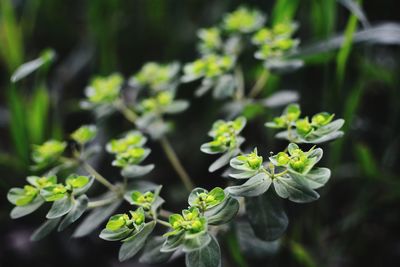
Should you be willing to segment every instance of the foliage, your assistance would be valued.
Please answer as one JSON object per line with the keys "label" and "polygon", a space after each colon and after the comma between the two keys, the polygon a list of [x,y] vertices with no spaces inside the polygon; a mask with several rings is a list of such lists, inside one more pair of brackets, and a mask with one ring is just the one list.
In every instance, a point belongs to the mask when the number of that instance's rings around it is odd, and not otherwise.
{"label": "foliage", "polygon": [[[56,228],[60,231],[76,221],[87,211],[92,210],[85,221],[79,226],[75,236],[87,235],[108,219],[100,233],[100,239],[120,242],[119,261],[125,261],[140,253],[142,261],[159,260],[167,261],[176,250],[184,252],[187,266],[203,266],[212,267],[221,265],[220,238],[246,217],[252,230],[245,233],[255,235],[259,244],[279,240],[287,229],[288,219],[282,204],[284,198],[296,203],[306,203],[314,201],[320,197],[316,190],[322,188],[331,176],[330,168],[316,167],[323,155],[323,150],[314,146],[308,149],[298,144],[318,144],[341,137],[344,120],[340,119],[333,120],[334,114],[322,112],[310,117],[301,118],[300,105],[290,104],[285,108],[282,115],[267,123],[267,127],[285,130],[277,134],[278,138],[287,139],[290,143],[279,152],[268,156],[259,155],[258,148],[247,151],[241,148],[245,142],[245,127],[252,118],[242,117],[245,108],[254,103],[265,84],[269,74],[291,71],[303,65],[301,60],[289,58],[299,44],[298,40],[292,37],[298,25],[291,21],[275,23],[269,27],[263,27],[267,17],[258,10],[241,7],[225,16],[221,25],[198,31],[200,58],[184,65],[182,76],[179,63],[162,64],[151,62],[146,64],[126,82],[121,74],[94,77],[85,90],[86,99],[81,102],[83,108],[92,110],[99,119],[116,112],[121,113],[136,129],[108,141],[104,149],[116,158],[110,164],[121,169],[122,181],[113,183],[103,176],[89,163],[94,154],[101,150],[94,142],[98,131],[95,125],[82,125],[70,135],[72,142],[51,140],[35,146],[32,153],[33,169],[44,175],[26,177],[29,184],[21,188],[11,188],[7,199],[16,206],[11,212],[11,218],[17,218],[30,214],[48,202],[52,204],[46,216],[47,221],[31,236],[33,240],[41,239]],[[200,146],[200,150],[207,154],[222,154],[209,168],[210,173],[222,169],[229,182],[225,188],[217,187],[211,189],[193,188],[191,179],[168,140],[167,136],[172,130],[169,116],[183,112],[189,107],[189,102],[176,98],[179,84],[201,79],[201,86],[195,93],[198,97],[213,88],[213,98],[220,99],[225,98],[232,104],[241,104],[240,109],[230,112],[229,119],[215,121],[208,133],[212,140]],[[151,151],[146,145],[148,135],[152,141],[160,143],[168,159],[189,192],[187,208],[176,213],[165,210],[162,187],[151,182],[138,180],[154,169],[154,164],[143,165]],[[247,92],[241,65],[246,49],[252,49],[252,59],[263,60],[263,73],[252,89]],[[86,196],[94,180],[106,187],[108,192],[95,200]],[[114,212],[123,200],[136,207],[122,213]],[[158,226],[167,227],[166,231],[158,230]],[[287,103],[281,101],[278,106]],[[128,97],[133,92],[134,97]]]}

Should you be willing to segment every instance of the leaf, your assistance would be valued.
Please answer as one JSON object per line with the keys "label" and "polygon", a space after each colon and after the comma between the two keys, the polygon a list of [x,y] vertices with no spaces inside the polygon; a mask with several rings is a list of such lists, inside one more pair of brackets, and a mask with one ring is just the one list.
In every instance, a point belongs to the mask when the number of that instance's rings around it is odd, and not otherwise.
{"label": "leaf", "polygon": [[235,78],[231,75],[229,74],[225,74],[227,75],[222,75],[217,81],[213,91],[213,97],[217,99],[223,99],[232,96],[234,92],[234,90],[236,86]]}
{"label": "leaf", "polygon": [[77,188],[73,190],[73,195],[75,196],[79,196],[85,193],[90,189],[94,182],[95,178],[92,176],[90,176],[89,179],[88,183],[84,186],[80,188]]}
{"label": "leaf", "polygon": [[66,196],[54,202],[51,208],[48,213],[47,212],[46,218],[51,219],[57,218],[62,216],[70,212],[74,205],[73,200],[71,196]]}
{"label": "leaf", "polygon": [[263,172],[258,174],[251,178],[243,184],[241,185],[235,186],[231,186],[227,188],[226,187],[227,192],[235,196],[252,197],[257,196],[262,194],[268,190],[270,186],[272,181],[271,178],[265,173]]}
{"label": "leaf", "polygon": [[210,165],[208,170],[209,172],[213,172],[219,169],[220,169],[228,164],[231,158],[238,154],[240,152],[237,150],[233,150],[235,151],[229,151],[225,153]]}
{"label": "leaf", "polygon": [[60,220],[61,220],[61,216],[57,218],[48,220],[44,223],[31,235],[30,240],[33,241],[38,241],[42,239],[52,232],[57,226]]}
{"label": "leaf", "polygon": [[7,200],[14,205],[16,205],[16,203],[17,199],[21,197],[24,193],[24,189],[20,188],[11,188],[8,193],[7,196]]}
{"label": "leaf", "polygon": [[191,252],[186,254],[185,262],[187,267],[220,267],[221,265],[221,254],[219,245],[215,237],[211,236],[211,240],[209,244],[205,247],[199,250]]}
{"label": "leaf", "polygon": [[160,250],[162,252],[172,252],[176,250],[182,243],[184,240],[184,233],[185,232],[181,231],[180,232],[174,235],[171,235],[167,237]]}
{"label": "leaf", "polygon": [[271,108],[274,108],[297,102],[299,99],[299,93],[295,91],[287,90],[282,90],[280,91],[275,93],[267,98],[260,100],[260,102],[263,106]]}
{"label": "leaf", "polygon": [[[327,168],[315,168],[305,175],[301,175],[297,178],[300,179],[304,179],[308,185],[311,189],[317,189],[325,185],[328,181],[331,175],[331,171]],[[293,173],[292,173],[291,175],[297,175]]]}
{"label": "leaf", "polygon": [[241,251],[247,256],[252,258],[263,259],[267,256],[271,256],[275,255],[278,251],[281,243],[279,239],[272,241],[265,241],[257,237],[254,232],[249,222],[237,222],[235,227],[238,240]]}
{"label": "leaf", "polygon": [[119,253],[119,259],[121,262],[126,260],[136,255],[139,250],[143,247],[147,239],[147,238],[152,232],[156,224],[154,221],[153,221],[146,224],[141,231],[140,231],[133,236],[129,237],[126,241],[124,241],[120,248]]}
{"label": "leaf", "polygon": [[187,238],[183,244],[182,251],[186,253],[195,251],[199,250],[208,245],[211,241],[211,236],[207,233],[203,233],[205,234],[197,235],[195,237],[188,239]]}
{"label": "leaf", "polygon": [[370,27],[370,24],[365,13],[359,3],[358,3],[354,0],[336,0],[340,3],[347,8],[350,12],[356,16],[358,20],[362,23],[363,27],[366,28]]}
{"label": "leaf", "polygon": [[58,232],[63,230],[80,218],[86,210],[88,205],[89,200],[86,195],[82,195],[76,200],[72,209],[71,210],[65,217],[61,222],[58,228]]}
{"label": "leaf", "polygon": [[274,177],[273,183],[275,190],[278,195],[283,198],[287,198],[292,201],[298,203],[306,203],[314,201],[319,198],[319,194],[315,191],[308,187],[305,181],[301,181],[301,180],[296,178],[296,176],[283,176],[279,177]]}
{"label": "leaf", "polygon": [[185,100],[176,100],[174,101],[164,109],[164,112],[168,114],[174,114],[182,112],[186,110],[189,106],[189,102]]}
{"label": "leaf", "polygon": [[[77,228],[72,236],[77,238],[85,236],[89,234],[97,228],[102,223],[110,217],[122,202],[122,199],[116,199],[112,204],[94,209],[82,222]],[[103,198],[105,199],[110,197],[111,193],[107,193],[109,194],[104,194]]]}
{"label": "leaf", "polygon": [[256,236],[262,240],[271,241],[275,240],[282,236],[286,230],[288,225],[288,219],[286,214],[283,208],[282,201],[271,191],[260,196],[251,198],[246,198],[246,211],[251,225],[253,229]]}
{"label": "leaf", "polygon": [[30,214],[38,209],[44,202],[44,200],[39,196],[37,196],[32,202],[27,205],[21,206],[17,206],[13,208],[10,214],[10,216],[12,219],[16,219],[27,215]]}
{"label": "leaf", "polygon": [[205,216],[207,219],[207,223],[210,225],[217,225],[224,224],[232,220],[236,215],[239,209],[239,203],[236,199],[229,196],[227,196],[224,201],[220,204],[210,209],[205,212]]}
{"label": "leaf", "polygon": [[155,166],[154,164],[151,164],[143,166],[137,165],[131,165],[123,168],[121,172],[121,175],[128,178],[133,178],[143,176],[147,174],[153,170]]}
{"label": "leaf", "polygon": [[149,238],[149,239],[146,243],[143,250],[141,257],[140,256],[139,261],[140,263],[149,264],[160,264],[166,262],[172,256],[173,252],[162,252],[160,251],[162,246],[166,239],[160,236],[155,236],[157,237]]}
{"label": "leaf", "polygon": [[123,228],[113,231],[107,229],[103,229],[100,234],[99,237],[104,240],[109,241],[118,241],[127,238],[134,230],[127,227],[123,227]]}
{"label": "leaf", "polygon": [[27,76],[41,67],[47,63],[52,62],[55,57],[55,52],[52,50],[48,49],[48,50],[43,51],[40,57],[34,60],[25,63],[18,67],[15,71],[11,77],[11,82],[15,83],[16,82]]}

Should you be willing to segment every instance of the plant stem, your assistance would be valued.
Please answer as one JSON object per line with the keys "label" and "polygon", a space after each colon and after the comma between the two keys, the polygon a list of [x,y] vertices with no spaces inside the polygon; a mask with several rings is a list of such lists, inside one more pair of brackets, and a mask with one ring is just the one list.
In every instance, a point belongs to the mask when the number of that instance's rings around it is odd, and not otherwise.
{"label": "plant stem", "polygon": [[100,174],[90,165],[86,162],[83,162],[83,167],[89,174],[93,175],[96,180],[100,183],[102,184],[110,190],[119,194],[120,192],[117,187],[112,184],[105,178]]}
{"label": "plant stem", "polygon": [[88,208],[91,209],[104,206],[113,203],[116,199],[117,201],[118,197],[113,197],[111,198],[103,199],[95,201],[90,201],[88,204]]}
{"label": "plant stem", "polygon": [[162,220],[158,219],[156,219],[156,222],[167,227],[171,228],[171,224]]}
{"label": "plant stem", "polygon": [[[190,191],[192,190],[194,186],[191,179],[184,168],[168,139],[164,135],[160,140],[161,145],[166,155],[170,162],[182,181],[187,190]],[[138,117],[136,113],[131,110],[121,101],[116,104],[116,108],[123,114],[126,119],[136,126],[136,121]]]}
{"label": "plant stem", "polygon": [[267,80],[268,82],[269,73],[267,69],[264,69],[262,73],[250,91],[248,96],[249,98],[253,98],[257,96],[259,94],[266,84]]}
{"label": "plant stem", "polygon": [[172,146],[169,141],[165,136],[164,136],[160,138],[160,143],[165,153],[171,164],[172,165],[179,176],[179,177],[188,191],[191,191],[194,187],[194,186],[191,179],[182,165],[180,161],[172,147]]}
{"label": "plant stem", "polygon": [[173,214],[172,212],[162,209],[160,209],[159,214],[160,216],[165,218],[169,218],[169,216]]}
{"label": "plant stem", "polygon": [[244,96],[245,85],[244,82],[244,77],[242,69],[239,64],[235,69],[235,76],[237,84],[237,88],[235,98],[237,100],[242,100]]}

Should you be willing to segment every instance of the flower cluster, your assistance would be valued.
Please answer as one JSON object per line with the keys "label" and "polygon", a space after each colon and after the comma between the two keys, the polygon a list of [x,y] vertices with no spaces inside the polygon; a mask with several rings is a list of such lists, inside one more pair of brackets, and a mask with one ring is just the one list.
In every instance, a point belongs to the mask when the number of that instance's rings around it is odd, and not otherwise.
{"label": "flower cluster", "polygon": [[81,145],[83,145],[93,140],[95,137],[97,133],[97,129],[96,126],[92,125],[84,125],[82,126],[76,130],[71,134],[71,138],[76,142]]}
{"label": "flower cluster", "polygon": [[278,117],[274,118],[272,122],[267,122],[265,127],[280,129],[285,129],[287,130],[277,134],[277,138],[283,138],[296,143],[320,143],[341,137],[344,133],[340,130],[344,123],[344,119],[333,120],[335,114],[332,114],[325,112],[318,113],[312,116],[310,121],[309,117],[300,118],[301,113],[300,106],[293,104],[286,107],[282,115]]}
{"label": "flower cluster", "polygon": [[223,22],[223,28],[230,32],[249,33],[253,32],[258,29],[264,24],[266,19],[264,15],[259,11],[255,9],[251,10],[245,7],[239,7],[238,9],[229,14],[225,15]]}
{"label": "flower cluster", "polygon": [[87,98],[89,106],[93,106],[112,103],[118,99],[122,85],[124,81],[123,77],[119,74],[111,74],[113,75],[102,77],[100,76],[93,78],[89,86],[85,90],[85,94]]}
{"label": "flower cluster", "polygon": [[148,62],[134,75],[130,78],[129,83],[132,86],[137,86],[141,88],[146,87],[153,91],[168,90],[175,83],[176,77],[179,71],[180,67],[178,63],[161,64],[154,62]]}
{"label": "flower cluster", "polygon": [[319,162],[322,157],[322,149],[313,147],[308,151],[303,151],[295,143],[290,143],[287,149],[288,153],[284,151],[278,153],[270,157],[268,163],[264,164],[262,156],[258,156],[256,148],[252,153],[240,155],[234,158],[229,162],[232,169],[230,176],[236,179],[244,179],[248,180],[244,184],[235,186],[228,187],[227,190],[231,195],[250,197],[257,196],[263,194],[269,189],[271,184],[273,184],[276,194],[283,198],[288,198],[295,202],[309,202],[318,199],[319,195],[313,190],[323,186],[329,180],[330,172],[328,168],[319,168],[313,167]]}
{"label": "flower cluster", "polygon": [[114,154],[117,158],[111,164],[118,167],[123,168],[130,166],[139,165],[150,153],[150,149],[144,147],[147,140],[147,138],[137,131],[131,131],[126,134],[122,138],[118,139],[114,139],[107,143],[106,150],[110,153]]}
{"label": "flower cluster", "polygon": [[285,55],[297,48],[299,44],[299,40],[292,37],[292,36],[297,28],[297,23],[283,22],[285,23],[279,23],[270,28],[265,27],[256,32],[253,36],[252,41],[254,44],[259,46],[259,50],[255,53],[255,57],[262,60],[274,60],[282,58]]}
{"label": "flower cluster", "polygon": [[57,162],[62,154],[65,150],[67,145],[66,142],[63,142],[55,140],[50,140],[48,141],[47,141],[41,145],[34,145],[33,147],[32,158],[35,164],[35,165],[38,169],[47,167]]}

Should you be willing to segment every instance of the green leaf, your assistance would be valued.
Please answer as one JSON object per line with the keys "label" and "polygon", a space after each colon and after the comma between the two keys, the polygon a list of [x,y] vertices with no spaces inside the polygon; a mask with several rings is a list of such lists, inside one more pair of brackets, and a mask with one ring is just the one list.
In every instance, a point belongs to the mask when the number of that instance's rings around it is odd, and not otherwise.
{"label": "green leaf", "polygon": [[199,250],[187,253],[186,255],[185,262],[187,267],[220,267],[221,265],[221,253],[219,245],[215,237],[211,236],[211,240],[209,244],[205,247]]}
{"label": "green leaf", "polygon": [[61,222],[58,228],[58,232],[63,230],[80,218],[86,210],[88,205],[89,200],[86,195],[81,195],[75,202],[74,200],[74,205],[70,212],[69,212]]}
{"label": "green leaf", "polygon": [[18,67],[15,71],[11,77],[11,82],[15,83],[16,82],[27,76],[41,67],[46,64],[54,60],[55,56],[55,54],[54,50],[48,49],[42,52],[40,57],[34,60],[25,63]]}
{"label": "green leaf", "polygon": [[33,241],[38,241],[42,239],[52,232],[57,226],[60,220],[61,220],[61,216],[57,218],[48,220],[44,223],[31,235],[30,240]]}
{"label": "green leaf", "polygon": [[168,114],[174,114],[182,112],[186,110],[189,106],[189,102],[185,100],[176,100],[171,103],[171,104],[166,107],[165,106],[164,112]]}
{"label": "green leaf", "polygon": [[235,227],[238,240],[241,251],[247,256],[252,258],[261,259],[265,259],[266,256],[271,256],[275,255],[278,251],[280,246],[280,240],[268,241],[263,240],[258,238],[255,234],[251,226],[248,222],[237,222]]}
{"label": "green leaf", "polygon": [[[82,222],[77,228],[74,233],[72,237],[82,237],[88,235],[98,227],[113,214],[118,207],[122,202],[122,199],[116,199],[114,202],[109,205],[97,208],[90,212],[90,213]],[[107,193],[103,195],[102,199],[106,199],[113,196],[113,193]]]}
{"label": "green leaf", "polygon": [[202,249],[204,247],[208,245],[211,241],[211,236],[207,233],[203,233],[205,234],[197,235],[195,237],[188,239],[185,240],[182,247],[182,251],[186,253],[191,252]]}
{"label": "green leaf", "polygon": [[237,154],[239,152],[236,150],[232,151],[229,151],[225,153],[214,162],[210,165],[208,170],[209,172],[213,172],[220,169],[228,164],[231,158]]}
{"label": "green leaf", "polygon": [[139,261],[140,263],[149,264],[160,264],[165,262],[172,256],[173,252],[162,252],[160,251],[165,241],[165,238],[159,236],[155,236],[157,237],[149,238],[144,247],[143,250],[141,257],[140,256]]}
{"label": "green leaf", "polygon": [[253,229],[256,236],[261,239],[267,241],[272,241],[278,239],[286,231],[288,224],[288,219],[286,214],[283,208],[281,200],[271,191],[260,196],[251,198],[246,198],[246,211],[248,215],[249,221]]}
{"label": "green leaf", "polygon": [[207,223],[210,225],[217,225],[224,224],[232,220],[236,215],[239,209],[239,203],[236,199],[229,196],[227,196],[224,201],[220,204],[206,211],[204,215],[207,219]]}
{"label": "green leaf", "polygon": [[17,200],[23,195],[24,195],[24,189],[20,188],[11,188],[8,193],[7,196],[8,201],[14,205],[16,205]]}
{"label": "green leaf", "polygon": [[17,206],[13,208],[10,214],[10,216],[12,219],[16,219],[27,215],[37,210],[44,202],[44,200],[39,196],[37,196],[32,202],[27,205],[23,206]]}
{"label": "green leaf", "polygon": [[314,201],[319,198],[319,194],[315,191],[308,187],[308,184],[295,176],[282,176],[280,177],[274,177],[273,183],[275,190],[278,195],[283,198],[287,198],[292,201],[298,203],[306,203]]}
{"label": "green leaf", "polygon": [[231,186],[227,188],[226,187],[227,192],[235,196],[251,197],[260,195],[267,191],[268,190],[270,186],[272,181],[271,178],[265,173],[263,172],[258,174],[251,178],[243,184],[241,185],[235,186]]}
{"label": "green leaf", "polygon": [[154,221],[153,221],[146,224],[141,231],[130,237],[125,241],[123,243],[119,251],[119,259],[120,261],[124,261],[136,255],[139,250],[143,247],[148,237],[152,232],[156,224]]}
{"label": "green leaf", "polygon": [[[169,235],[163,244],[160,250],[162,252],[172,252],[176,250],[182,243],[184,240],[184,231],[182,230],[173,235]],[[170,224],[171,222],[171,217],[175,215],[176,218],[177,216],[179,221],[179,219],[183,220],[181,216],[182,215],[175,214],[171,216],[170,217]]]}
{"label": "green leaf", "polygon": [[85,193],[90,189],[94,182],[95,178],[93,176],[89,176],[89,181],[82,187],[78,188],[74,188],[72,194],[75,196],[79,196]]}
{"label": "green leaf", "polygon": [[47,212],[46,218],[51,219],[57,218],[62,216],[66,214],[71,211],[74,205],[74,204],[73,200],[71,196],[66,196],[54,202],[51,208],[48,213]]}
{"label": "green leaf", "polygon": [[154,164],[151,164],[143,166],[137,165],[132,165],[124,167],[121,171],[121,175],[128,178],[134,178],[146,175],[147,174],[153,170],[155,166]]}
{"label": "green leaf", "polygon": [[100,234],[99,237],[104,240],[111,241],[116,241],[124,239],[131,235],[131,234],[134,230],[127,227],[123,227],[119,229],[114,231],[106,229],[103,229]]}
{"label": "green leaf", "polygon": [[328,181],[331,175],[331,171],[327,168],[315,168],[305,175],[300,175],[292,173],[290,174],[293,176],[298,176],[298,179],[303,179],[308,185],[311,189],[317,189],[325,185]]}

